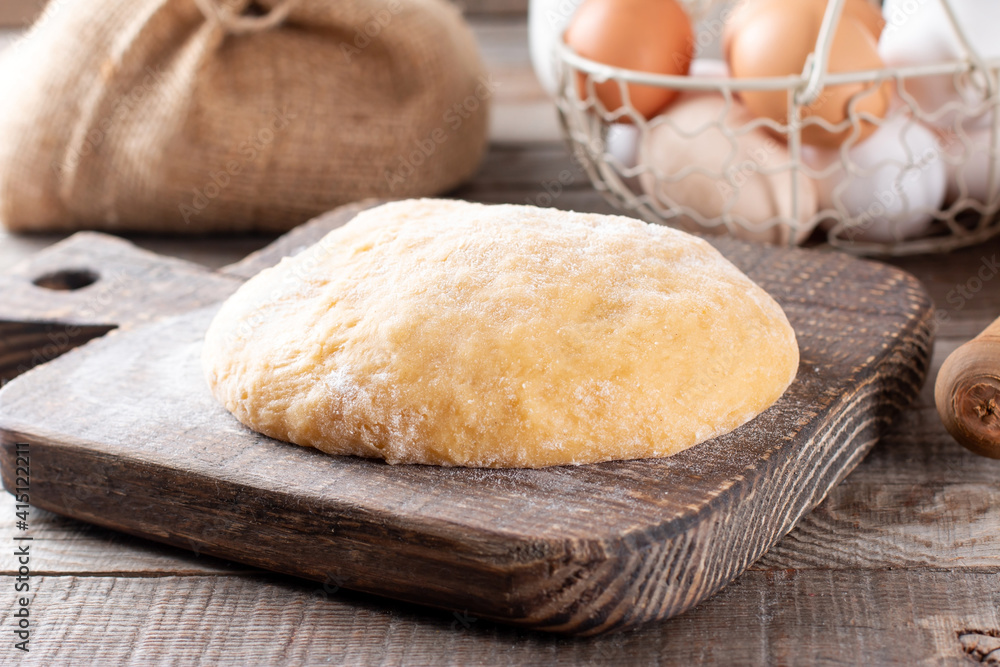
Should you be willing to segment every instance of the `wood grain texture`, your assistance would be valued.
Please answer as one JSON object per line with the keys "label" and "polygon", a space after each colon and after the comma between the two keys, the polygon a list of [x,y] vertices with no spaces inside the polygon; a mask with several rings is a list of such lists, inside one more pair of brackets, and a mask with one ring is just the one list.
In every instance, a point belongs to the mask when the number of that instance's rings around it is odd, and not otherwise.
{"label": "wood grain texture", "polygon": [[[728,240],[716,240],[721,250],[781,302],[799,336],[802,364],[796,382],[777,405],[738,431],[669,459],[538,470],[494,471],[403,466],[325,455],[271,441],[242,427],[211,399],[201,375],[197,350],[214,307],[94,342],[19,379],[0,395],[4,449],[9,457],[14,442],[32,443],[33,485],[42,507],[147,537],[269,569],[320,580],[335,576],[347,587],[556,632],[588,634],[629,627],[682,612],[718,590],[761,555],[853,468],[895,415],[917,392],[925,374],[930,341],[930,305],[917,282],[896,270],[839,256],[762,248]],[[250,275],[314,241],[355,214],[357,207],[327,216],[228,270],[233,275]],[[178,278],[188,294],[198,278]]]}
{"label": "wood grain texture", "polygon": [[[825,571],[749,572],[706,603],[673,621],[629,632],[588,639],[569,639],[500,626],[466,613],[437,612],[402,604],[386,607],[380,600],[335,587],[275,577],[165,577],[159,578],[43,577],[36,581],[35,600],[46,604],[38,613],[37,644],[19,665],[115,664],[252,665],[334,665],[341,666],[454,665],[609,666],[718,664],[723,665],[969,665],[969,634],[985,637],[1000,625],[1000,575],[994,572],[942,573],[902,570],[856,574]],[[10,626],[10,608],[0,606],[0,624]],[[0,586],[9,586],[9,577],[2,577]]]}
{"label": "wood grain texture", "polygon": [[226,297],[239,282],[186,261],[155,255],[117,237],[81,231],[0,275],[0,384],[116,328],[137,326],[169,315],[183,313]]}
{"label": "wood grain texture", "polygon": [[[259,572],[259,570],[186,549],[167,547],[136,537],[83,522],[33,507],[30,511],[30,520],[33,554],[32,569],[34,574],[51,575],[70,573],[88,575],[126,574],[130,576],[197,575],[245,574]],[[15,502],[13,494],[3,493],[0,497],[0,535],[5,537],[26,534],[15,529]],[[18,565],[15,559],[1,559],[0,564],[0,575],[15,575]]]}

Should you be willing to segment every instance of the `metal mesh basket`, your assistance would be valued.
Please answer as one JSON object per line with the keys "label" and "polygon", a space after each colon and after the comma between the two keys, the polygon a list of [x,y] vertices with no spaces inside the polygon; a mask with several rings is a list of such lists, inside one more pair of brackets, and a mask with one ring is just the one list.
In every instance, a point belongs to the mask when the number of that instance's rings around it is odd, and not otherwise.
{"label": "metal mesh basket", "polygon": [[[994,113],[977,139],[964,130],[970,121],[980,122],[998,107],[998,74],[1000,59],[982,59],[965,34],[949,0],[925,0],[941,3],[966,53],[963,59],[926,65],[843,73],[827,72],[831,43],[845,0],[829,0],[815,48],[801,75],[755,79],[706,76],[666,76],[612,67],[581,57],[561,40],[555,54],[558,85],[556,100],[562,126],[573,152],[596,187],[613,205],[651,222],[794,245],[818,227],[829,244],[852,253],[898,255],[947,251],[983,241],[1000,232],[1000,167],[997,163],[1000,113]],[[813,123],[831,131],[849,130],[862,122],[898,127],[902,138],[914,124],[929,125],[947,115],[952,131],[938,133],[932,157],[907,148],[905,159],[887,159],[865,169],[853,162],[852,149],[861,144],[854,133],[841,147],[836,159],[820,167],[805,160],[802,132]],[[633,165],[609,148],[609,135],[622,131],[636,133],[639,146],[646,146],[654,132],[667,131],[695,140],[704,132],[733,145],[729,158],[712,167],[686,165],[664,172],[641,155]],[[861,212],[846,205],[843,194],[857,179],[871,179],[873,169],[889,169],[901,180],[919,173],[931,158],[939,161],[955,176],[952,193],[941,206],[924,206],[908,200],[906,188],[890,185],[885,192],[871,191],[870,205]],[[647,120],[630,104],[628,83],[689,92],[708,92],[722,96],[718,114],[693,129],[674,126],[668,113]],[[848,105],[848,118],[838,126],[801,113],[828,85],[879,83],[893,81],[898,102],[883,119],[857,111],[855,96]],[[781,181],[785,198],[773,216],[765,220],[743,218],[733,207],[745,186],[748,171]],[[744,121],[733,125],[731,113],[742,91],[789,91],[788,124],[748,116]],[[948,77],[961,96],[937,108],[922,108],[905,84],[923,77]],[[671,197],[672,186],[696,178],[712,180],[724,196],[720,210],[706,212],[703,207]],[[782,139],[782,160],[747,161],[735,148],[744,135],[763,130]],[[838,183],[827,206],[803,216],[803,182],[834,178]],[[621,94],[622,106],[611,111],[599,101],[595,85],[615,81]],[[930,222],[918,238],[904,238],[901,219],[918,215]],[[986,192],[976,197],[970,192],[967,168],[985,174]],[[703,0],[686,3],[694,21],[719,2]],[[876,224],[887,228],[890,238],[867,239],[866,231]],[[896,215],[885,215],[890,205]]]}

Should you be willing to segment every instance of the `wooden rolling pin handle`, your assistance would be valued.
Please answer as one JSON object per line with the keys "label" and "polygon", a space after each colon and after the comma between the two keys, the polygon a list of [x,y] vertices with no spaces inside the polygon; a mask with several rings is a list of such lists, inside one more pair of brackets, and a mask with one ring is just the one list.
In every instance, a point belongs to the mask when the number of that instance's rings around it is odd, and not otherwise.
{"label": "wooden rolling pin handle", "polygon": [[946,359],[939,372],[935,386],[935,401],[942,420],[949,433],[961,444],[975,453],[987,457],[1000,459],[1000,317],[985,330],[971,341],[961,346]]}

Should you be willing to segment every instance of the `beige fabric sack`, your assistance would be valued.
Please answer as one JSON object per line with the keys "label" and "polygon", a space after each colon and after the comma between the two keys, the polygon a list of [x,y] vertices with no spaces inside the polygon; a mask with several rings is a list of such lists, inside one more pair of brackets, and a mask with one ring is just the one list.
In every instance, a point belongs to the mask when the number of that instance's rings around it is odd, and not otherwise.
{"label": "beige fabric sack", "polygon": [[485,150],[489,100],[495,85],[485,74],[473,37],[456,9],[442,0],[199,0],[55,0],[30,33],[5,53],[0,66],[0,221],[12,230],[68,230],[81,228],[193,233],[229,231],[284,231],[332,207],[366,197],[400,198],[436,194],[454,187],[474,172]]}

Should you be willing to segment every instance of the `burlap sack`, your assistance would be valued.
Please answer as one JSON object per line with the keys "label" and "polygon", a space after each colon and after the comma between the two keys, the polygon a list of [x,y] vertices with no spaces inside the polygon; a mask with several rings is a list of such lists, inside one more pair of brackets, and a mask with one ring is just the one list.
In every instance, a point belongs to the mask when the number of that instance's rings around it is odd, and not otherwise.
{"label": "burlap sack", "polygon": [[0,220],[12,230],[63,230],[84,228],[173,232],[284,231],[333,206],[366,197],[399,198],[440,193],[457,185],[475,171],[485,149],[489,98],[495,85],[484,73],[473,37],[457,11],[444,0],[199,0],[54,0],[42,20],[4,56],[0,71]]}

